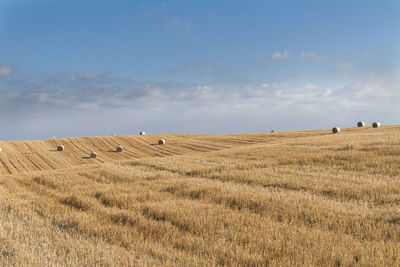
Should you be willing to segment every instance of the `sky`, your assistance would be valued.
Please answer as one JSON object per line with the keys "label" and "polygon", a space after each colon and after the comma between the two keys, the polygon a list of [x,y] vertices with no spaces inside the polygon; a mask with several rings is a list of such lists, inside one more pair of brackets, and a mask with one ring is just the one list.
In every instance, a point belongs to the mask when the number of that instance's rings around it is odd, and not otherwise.
{"label": "sky", "polygon": [[360,119],[369,124],[378,120],[383,124],[400,124],[400,0],[341,0],[331,1],[309,0],[243,1],[235,0],[207,1],[171,1],[99,0],[93,1],[71,0],[0,0],[0,140],[29,140],[80,136],[131,135],[143,131],[150,133],[236,133],[314,129],[327,129],[336,126],[353,128]]}

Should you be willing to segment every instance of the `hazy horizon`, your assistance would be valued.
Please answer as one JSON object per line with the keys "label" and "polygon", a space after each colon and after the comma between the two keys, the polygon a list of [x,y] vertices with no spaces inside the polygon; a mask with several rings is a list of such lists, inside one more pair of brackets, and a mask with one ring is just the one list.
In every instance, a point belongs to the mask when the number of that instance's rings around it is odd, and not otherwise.
{"label": "hazy horizon", "polygon": [[179,1],[56,1],[0,0],[0,140],[30,140],[81,136],[124,135],[137,134],[142,130],[151,133],[234,133],[320,129],[335,127],[354,127],[361,119],[369,126],[374,120],[384,124],[400,124],[398,117],[400,110],[400,34],[400,1],[336,1],[332,2],[310,1],[203,1],[199,2]]}

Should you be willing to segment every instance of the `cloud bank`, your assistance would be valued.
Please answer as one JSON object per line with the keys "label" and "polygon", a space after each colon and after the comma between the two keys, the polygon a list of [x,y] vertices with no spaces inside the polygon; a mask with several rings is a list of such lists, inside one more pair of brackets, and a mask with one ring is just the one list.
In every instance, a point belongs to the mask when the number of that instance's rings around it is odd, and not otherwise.
{"label": "cloud bank", "polygon": [[210,84],[185,84],[174,82],[152,82],[140,83],[128,78],[119,78],[109,73],[75,73],[69,70],[63,70],[45,79],[27,82],[23,79],[10,79],[0,84],[0,124],[9,126],[2,129],[0,139],[24,139],[47,138],[53,135],[59,137],[91,135],[107,135],[113,132],[117,134],[135,134],[141,130],[156,133],[181,133],[186,132],[205,133],[254,132],[274,130],[285,130],[329,128],[333,125],[352,126],[357,120],[378,120],[384,123],[398,123],[396,114],[400,113],[400,78],[399,71],[388,74],[372,73],[347,82],[330,87],[310,82],[302,84],[268,81],[263,83],[240,86],[230,85],[223,86]]}

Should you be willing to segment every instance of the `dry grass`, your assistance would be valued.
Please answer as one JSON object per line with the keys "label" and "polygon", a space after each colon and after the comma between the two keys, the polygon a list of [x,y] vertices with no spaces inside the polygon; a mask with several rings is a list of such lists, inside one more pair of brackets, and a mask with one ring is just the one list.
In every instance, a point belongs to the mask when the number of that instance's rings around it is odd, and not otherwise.
{"label": "dry grass", "polygon": [[[159,136],[82,138],[27,142],[0,142],[0,146],[6,149],[1,155],[0,198],[0,265],[182,265],[186,266],[239,265],[296,265],[351,266],[355,265],[384,266],[400,266],[400,126],[383,126],[377,130],[370,127],[343,129],[341,135],[332,135],[329,130],[267,134],[219,135],[168,135],[168,144],[161,146],[156,145]],[[66,145],[65,153],[52,152],[55,143]],[[99,151],[97,159],[84,159],[91,149]],[[124,151],[116,154],[114,146],[119,143],[123,145]]]}

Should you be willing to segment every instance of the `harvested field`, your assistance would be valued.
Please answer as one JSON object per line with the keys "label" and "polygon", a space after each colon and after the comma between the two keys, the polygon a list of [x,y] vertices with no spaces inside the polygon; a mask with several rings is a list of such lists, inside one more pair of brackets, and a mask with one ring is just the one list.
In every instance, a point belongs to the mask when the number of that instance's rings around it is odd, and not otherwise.
{"label": "harvested field", "polygon": [[[163,135],[168,142],[162,146],[157,145],[159,135],[90,137],[40,141],[0,142],[3,151],[0,156],[0,265],[177,265],[181,266],[244,265],[296,265],[347,266],[354,265],[400,266],[400,126],[383,126],[377,129],[367,127],[342,129],[341,134],[333,135],[330,130],[224,135]],[[97,151],[97,159],[86,158],[90,151]],[[114,153],[117,145],[123,146],[123,153]],[[65,145],[63,153],[57,153],[57,145]]]}

